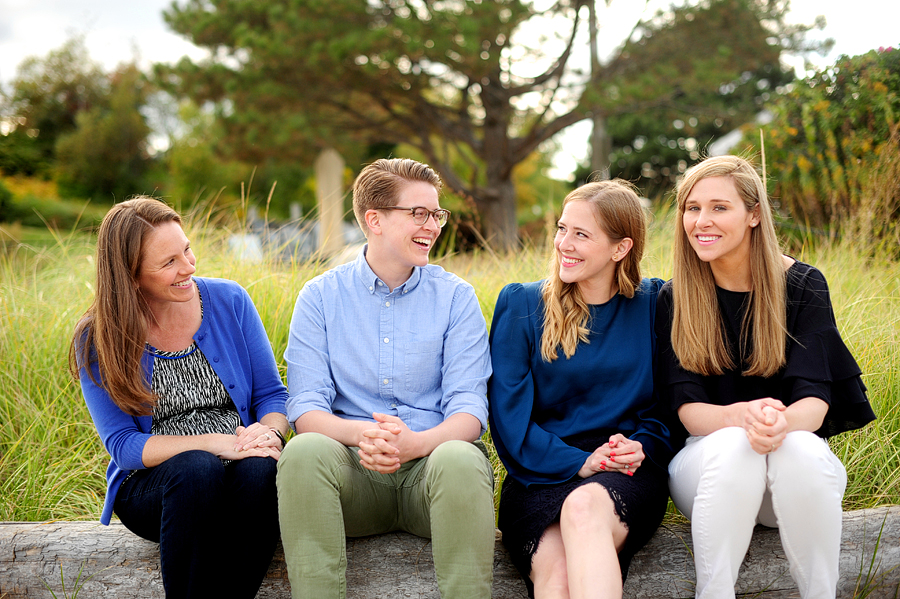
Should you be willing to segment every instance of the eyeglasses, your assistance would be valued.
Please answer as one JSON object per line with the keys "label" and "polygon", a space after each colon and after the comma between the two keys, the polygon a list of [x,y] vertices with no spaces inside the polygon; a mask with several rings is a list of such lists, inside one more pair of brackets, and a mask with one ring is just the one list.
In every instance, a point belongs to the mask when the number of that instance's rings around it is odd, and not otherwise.
{"label": "eyeglasses", "polygon": [[450,211],[445,209],[439,209],[431,211],[424,207],[410,207],[390,206],[381,208],[385,210],[402,210],[409,211],[413,218],[415,224],[420,226],[425,224],[429,217],[433,217],[441,229],[448,223]]}

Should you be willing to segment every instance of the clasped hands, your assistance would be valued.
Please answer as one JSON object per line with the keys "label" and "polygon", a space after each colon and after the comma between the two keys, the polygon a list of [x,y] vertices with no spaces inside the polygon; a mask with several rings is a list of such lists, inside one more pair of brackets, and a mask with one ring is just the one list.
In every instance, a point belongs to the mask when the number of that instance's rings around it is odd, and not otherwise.
{"label": "clasped hands", "polygon": [[745,410],[743,427],[753,450],[760,454],[772,453],[780,447],[787,433],[788,425],[785,415],[786,408],[782,402],[773,398],[762,398],[748,402]]}
{"label": "clasped hands", "polygon": [[363,430],[358,444],[359,450],[360,463],[363,467],[376,472],[388,474],[398,471],[401,465],[420,456],[417,440],[418,434],[412,430],[398,417],[377,413],[373,413],[374,422],[371,427]]}
{"label": "clasped hands", "polygon": [[646,456],[642,449],[642,444],[638,441],[630,439],[618,433],[611,436],[608,442],[595,450],[587,459],[578,473],[579,477],[586,478],[602,471],[616,472],[632,476],[639,467]]}
{"label": "clasped hands", "polygon": [[270,427],[258,422],[247,427],[238,426],[235,431],[232,450],[235,455],[220,455],[227,459],[242,459],[246,457],[271,457],[278,460],[283,449],[281,440]]}

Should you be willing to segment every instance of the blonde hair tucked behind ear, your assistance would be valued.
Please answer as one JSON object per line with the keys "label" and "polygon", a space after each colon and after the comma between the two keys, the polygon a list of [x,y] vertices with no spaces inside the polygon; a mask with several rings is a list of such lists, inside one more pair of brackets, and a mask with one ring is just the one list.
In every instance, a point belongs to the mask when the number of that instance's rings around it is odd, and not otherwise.
{"label": "blonde hair tucked behind ear", "polygon": [[775,233],[773,216],[763,181],[751,163],[737,156],[718,156],[705,159],[687,171],[676,192],[677,216],[674,250],[672,346],[683,368],[707,376],[723,374],[726,370],[745,367],[734,363],[726,340],[723,321],[720,315],[712,270],[708,263],[701,261],[692,247],[682,224],[687,199],[698,181],[712,177],[728,177],[733,181],[738,194],[749,212],[758,207],[759,225],[750,229],[750,269],[751,279],[750,304],[742,322],[738,355],[743,356],[751,350],[743,375],[768,377],[777,373],[786,361],[786,321],[785,272],[781,249]]}
{"label": "blonde hair tucked behind ear", "polygon": [[[644,250],[646,234],[646,221],[644,212],[634,186],[627,182],[619,179],[586,184],[569,193],[564,200],[563,208],[572,201],[586,201],[590,203],[598,225],[603,232],[615,243],[629,237],[633,242],[632,248],[616,265],[614,281],[619,293],[628,298],[633,297],[641,282],[640,264]],[[575,353],[579,342],[588,342],[590,310],[577,284],[563,282],[559,275],[559,260],[551,243],[548,273],[542,288],[542,297],[544,304],[544,323],[541,345],[542,357],[547,363],[557,359],[560,347],[567,359]]]}

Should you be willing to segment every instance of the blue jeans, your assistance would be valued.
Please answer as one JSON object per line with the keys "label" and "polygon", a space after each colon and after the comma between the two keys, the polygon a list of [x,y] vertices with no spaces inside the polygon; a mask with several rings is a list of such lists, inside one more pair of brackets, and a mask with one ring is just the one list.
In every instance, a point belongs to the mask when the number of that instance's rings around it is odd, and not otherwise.
{"label": "blue jeans", "polygon": [[167,599],[209,597],[254,598],[270,564],[279,535],[277,513],[276,462],[273,458],[250,457],[223,465],[219,458],[205,451],[191,450],[177,455],[155,467],[134,472],[121,486],[116,496],[114,511],[124,525],[140,537],[160,543],[161,571]]}

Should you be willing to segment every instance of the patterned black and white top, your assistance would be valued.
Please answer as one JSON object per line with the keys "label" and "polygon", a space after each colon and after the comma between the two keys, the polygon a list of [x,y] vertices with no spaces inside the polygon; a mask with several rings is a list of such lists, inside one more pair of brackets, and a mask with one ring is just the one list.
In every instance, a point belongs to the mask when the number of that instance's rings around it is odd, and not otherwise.
{"label": "patterned black and white top", "polygon": [[[153,411],[151,433],[159,435],[195,435],[213,433],[233,434],[241,422],[237,409],[221,381],[198,346],[194,341],[190,347],[176,352],[160,351],[148,345],[148,349],[154,356],[151,390],[159,397]],[[203,315],[203,301],[200,295],[201,319]]]}

